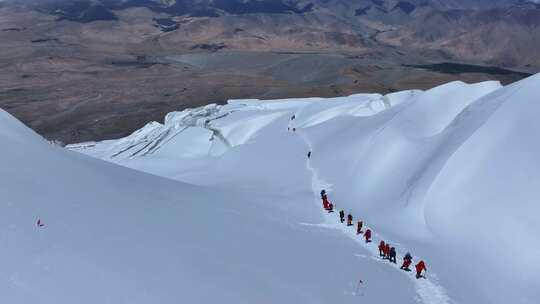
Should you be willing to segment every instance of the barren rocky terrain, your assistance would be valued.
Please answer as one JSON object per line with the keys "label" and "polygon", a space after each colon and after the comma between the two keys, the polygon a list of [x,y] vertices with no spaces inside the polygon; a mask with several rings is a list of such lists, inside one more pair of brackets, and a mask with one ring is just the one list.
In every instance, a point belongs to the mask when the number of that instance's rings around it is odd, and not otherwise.
{"label": "barren rocky terrain", "polygon": [[535,3],[522,1],[466,1],[440,2],[363,0],[359,1],[168,1],[82,1],[49,0],[45,1],[0,1],[0,107],[8,111],[48,138],[61,140],[68,143],[124,136],[151,120],[159,120],[169,111],[235,98],[272,98],[344,95],[361,92],[384,92],[413,88],[428,88],[441,83],[459,79],[470,82],[493,79],[509,84],[539,70],[540,62],[537,52],[540,41],[540,9]]}

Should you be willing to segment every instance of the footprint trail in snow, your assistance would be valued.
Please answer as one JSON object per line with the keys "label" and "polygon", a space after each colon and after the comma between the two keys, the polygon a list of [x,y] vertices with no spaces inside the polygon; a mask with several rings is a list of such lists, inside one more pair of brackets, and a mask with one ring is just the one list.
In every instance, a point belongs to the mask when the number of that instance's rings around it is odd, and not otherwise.
{"label": "footprint trail in snow", "polygon": [[[311,225],[331,229],[341,230],[345,234],[358,243],[371,253],[371,258],[378,261],[386,264],[394,268],[403,275],[405,275],[413,281],[417,295],[417,300],[425,304],[450,304],[452,302],[445,289],[441,285],[437,283],[438,279],[434,273],[430,272],[429,279],[417,279],[410,272],[406,272],[400,269],[398,265],[389,263],[385,260],[380,259],[379,253],[376,244],[369,243],[365,243],[363,239],[356,234],[356,230],[343,224],[339,223],[339,219],[336,218],[335,213],[328,213],[323,211],[324,215],[324,222],[320,224],[309,224],[303,223],[303,225]],[[309,157],[307,163],[307,169],[311,172],[312,180],[312,190],[315,196],[315,202],[319,207],[319,198],[318,194],[321,189],[325,189],[327,192],[331,192],[332,184],[325,182],[319,175],[318,171],[312,166]],[[313,147],[308,140],[301,133],[297,128],[296,132],[308,147],[311,152]],[[390,241],[400,252],[411,252],[406,249],[399,246],[399,243]],[[373,239],[385,239],[372,230]],[[368,228],[364,222],[364,227]],[[416,256],[415,260],[420,260]],[[358,256],[362,258],[366,256]]]}

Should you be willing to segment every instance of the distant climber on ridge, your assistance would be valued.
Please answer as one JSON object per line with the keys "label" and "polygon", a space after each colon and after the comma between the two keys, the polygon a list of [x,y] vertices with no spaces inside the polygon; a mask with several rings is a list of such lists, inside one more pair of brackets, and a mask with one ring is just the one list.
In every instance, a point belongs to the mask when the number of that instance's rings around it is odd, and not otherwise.
{"label": "distant climber on ridge", "polygon": [[426,278],[422,275],[422,271],[427,271],[427,269],[423,260],[420,261],[420,262],[415,265],[416,271],[416,278],[418,279],[423,277]]}
{"label": "distant climber on ridge", "polygon": [[343,223],[344,223],[344,220],[345,214],[343,210],[340,210],[339,214],[340,218],[340,222]]}
{"label": "distant climber on ridge", "polygon": [[309,151],[307,155],[308,159],[311,157],[311,151]]}
{"label": "distant climber on ridge", "polygon": [[385,253],[385,242],[382,240],[381,240],[378,246],[380,256],[384,258],[385,254],[384,251]]}
{"label": "distant climber on ridge", "polygon": [[368,228],[364,234],[366,244],[367,243],[371,242],[371,230],[369,229]]}
{"label": "distant climber on ridge", "polygon": [[358,221],[357,226],[357,235],[362,233],[362,229],[363,223],[362,221]]}
{"label": "distant climber on ridge", "polygon": [[397,263],[396,256],[396,251],[395,247],[391,247],[389,253],[389,259],[391,263],[392,261],[395,265]]}
{"label": "distant climber on ridge", "polygon": [[333,211],[334,206],[333,205],[330,201],[329,203],[329,206],[327,210],[328,210],[328,213],[332,213]]}
{"label": "distant climber on ridge", "polygon": [[390,259],[390,247],[389,243],[387,243],[385,244],[384,253],[384,259]]}
{"label": "distant climber on ridge", "polygon": [[409,267],[411,265],[412,261],[412,257],[410,253],[408,252],[407,252],[403,259],[403,263],[400,269],[407,271],[411,271]]}
{"label": "distant climber on ridge", "polygon": [[349,213],[347,217],[347,226],[351,226],[353,225],[352,220],[353,222],[353,218],[352,214]]}
{"label": "distant climber on ridge", "polygon": [[322,201],[323,201],[323,208],[326,210],[330,209],[329,208],[330,203],[329,202],[325,197]]}

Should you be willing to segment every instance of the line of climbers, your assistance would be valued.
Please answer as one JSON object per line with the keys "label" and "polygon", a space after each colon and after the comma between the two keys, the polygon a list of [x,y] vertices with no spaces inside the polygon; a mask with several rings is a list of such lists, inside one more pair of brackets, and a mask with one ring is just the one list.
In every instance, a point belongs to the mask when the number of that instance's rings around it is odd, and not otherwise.
{"label": "line of climbers", "polygon": [[[390,246],[390,243],[385,243],[382,239],[378,246],[380,256],[384,259],[386,259],[395,264],[397,264],[397,260],[396,257],[397,255],[395,247]],[[334,212],[334,205],[328,200],[327,191],[323,189],[320,194],[323,204],[323,208],[330,213]],[[362,231],[363,225],[362,221],[357,221],[356,234],[358,235],[363,234],[366,243],[370,243],[371,239],[372,233],[370,229],[366,229],[365,233]],[[420,260],[415,266],[416,274],[417,279],[421,278],[425,278],[422,272],[427,270],[424,260]],[[405,271],[412,271],[409,267],[411,264],[413,259],[411,254],[407,252],[404,257],[402,266],[399,268]],[[346,224],[348,226],[353,226],[353,217],[350,213],[347,215]],[[339,214],[341,223],[345,223],[345,212],[340,209]]]}

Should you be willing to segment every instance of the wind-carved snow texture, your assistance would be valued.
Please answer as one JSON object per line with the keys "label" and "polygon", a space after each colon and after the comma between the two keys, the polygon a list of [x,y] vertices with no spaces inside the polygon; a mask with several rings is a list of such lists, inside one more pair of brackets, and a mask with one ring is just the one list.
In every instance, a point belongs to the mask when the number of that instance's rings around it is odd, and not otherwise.
{"label": "wind-carved snow texture", "polygon": [[[414,274],[409,273],[402,270],[395,264],[387,262],[381,259],[377,248],[378,240],[384,240],[389,242],[399,252],[412,252],[399,243],[389,240],[372,229],[373,242],[366,244],[361,235],[357,235],[355,229],[342,224],[336,216],[337,212],[332,213],[328,213],[323,210],[322,212],[325,222],[321,227],[339,230],[363,246],[368,251],[372,254],[371,258],[377,261],[382,262],[393,268],[402,275],[405,275],[414,282],[419,302],[426,304],[448,304],[452,303],[445,290],[442,286],[438,284],[438,279],[436,275],[433,271],[429,271],[429,280],[425,279],[416,279]],[[319,176],[318,171],[312,166],[309,157],[305,163],[312,176],[312,189],[315,199],[316,205],[320,208],[320,201],[319,192],[324,188],[330,196],[332,192],[332,185]],[[301,130],[295,131],[304,142],[310,152],[315,153],[311,144],[307,138],[303,136]],[[333,203],[336,211],[340,209],[334,200]],[[418,261],[422,259],[413,255],[413,261]],[[369,227],[364,221],[364,230]]]}
{"label": "wind-carved snow texture", "polygon": [[[191,127],[198,127],[206,129],[210,131],[212,135],[207,139],[210,141],[216,139],[222,142],[226,147],[230,148],[232,146],[218,128],[212,126],[212,121],[222,118],[230,114],[230,112],[220,113],[220,106],[212,104],[207,106],[196,109],[190,109],[177,113],[171,113],[166,116],[164,125],[157,122],[151,122],[141,129],[136,131],[129,136],[120,140],[119,141],[115,150],[107,152],[102,157],[107,156],[111,158],[125,158],[142,157],[153,154],[184,131]],[[77,150],[83,150],[89,148],[95,148],[100,143],[85,143],[70,145],[70,149]]]}

